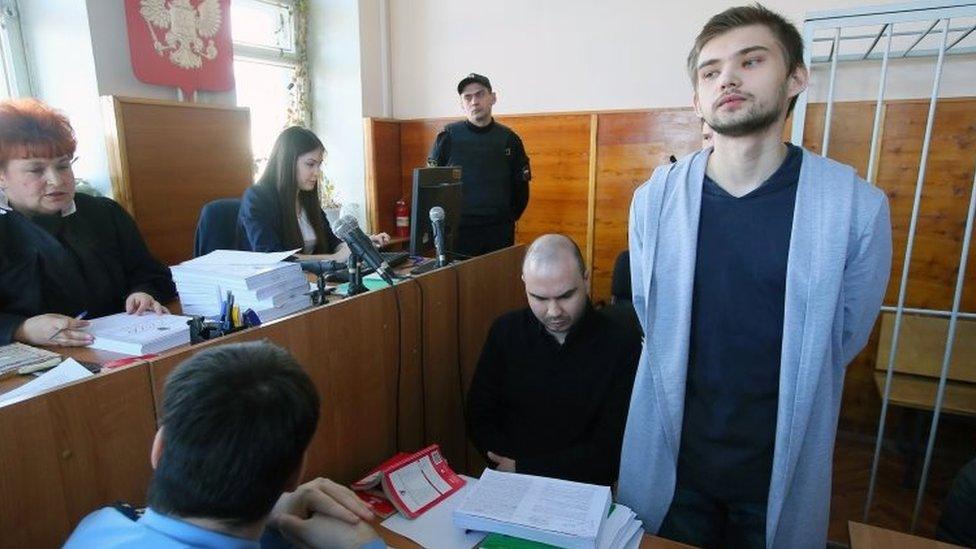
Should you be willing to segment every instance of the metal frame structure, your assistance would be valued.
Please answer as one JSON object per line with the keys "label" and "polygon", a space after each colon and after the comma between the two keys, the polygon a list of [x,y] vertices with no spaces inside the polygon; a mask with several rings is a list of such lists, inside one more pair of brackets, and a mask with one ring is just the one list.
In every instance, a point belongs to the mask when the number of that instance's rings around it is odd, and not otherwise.
{"label": "metal frame structure", "polygon": [[[976,1],[953,1],[925,0],[911,3],[818,12],[808,15],[803,25],[804,61],[809,68],[814,64],[830,64],[821,155],[828,155],[834,96],[834,87],[838,63],[881,60],[880,78],[876,102],[867,179],[875,183],[877,172],[876,160],[889,63],[892,58],[923,57],[935,59],[933,80],[910,221],[896,306],[883,306],[882,310],[896,313],[885,379],[884,391],[867,496],[862,521],[867,522],[874,495],[894,366],[897,355],[902,319],[904,313],[948,317],[949,324],[941,370],[920,483],[911,522],[910,531],[915,532],[926,487],[952,355],[957,323],[960,318],[976,319],[976,314],[959,312],[976,210],[976,176],[973,182],[951,311],[905,307],[907,287],[939,91],[947,55],[976,53],[976,47],[958,46],[976,30],[976,25],[952,26],[952,19],[976,17]],[[792,130],[792,142],[802,144],[808,94],[803,92],[797,101]],[[840,48],[843,41],[872,39],[870,46],[863,52],[841,55]],[[896,37],[916,36],[911,45],[900,51],[892,51],[892,40]],[[939,47],[934,49],[916,49],[933,32],[940,34]],[[845,36],[844,29],[880,25],[880,31],[875,34],[849,33]],[[816,42],[831,42],[829,55],[813,57],[813,47]],[[896,30],[896,25],[915,24],[927,22],[924,29]],[[818,32],[832,31],[833,37],[815,37]],[[883,52],[875,50],[883,39]]]}

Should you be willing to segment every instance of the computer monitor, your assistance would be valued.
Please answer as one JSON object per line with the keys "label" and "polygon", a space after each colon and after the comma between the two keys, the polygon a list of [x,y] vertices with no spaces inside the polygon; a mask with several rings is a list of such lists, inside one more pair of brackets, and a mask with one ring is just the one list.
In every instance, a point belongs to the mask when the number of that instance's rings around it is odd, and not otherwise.
{"label": "computer monitor", "polygon": [[461,167],[427,167],[413,169],[412,202],[410,226],[410,255],[432,255],[434,248],[433,236],[429,214],[432,207],[439,206],[445,211],[445,245],[448,251],[452,251],[461,215]]}

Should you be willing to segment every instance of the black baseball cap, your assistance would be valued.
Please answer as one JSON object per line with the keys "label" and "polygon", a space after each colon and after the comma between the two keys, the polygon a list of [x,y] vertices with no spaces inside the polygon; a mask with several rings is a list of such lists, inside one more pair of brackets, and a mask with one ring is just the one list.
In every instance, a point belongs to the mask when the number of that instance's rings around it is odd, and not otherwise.
{"label": "black baseball cap", "polygon": [[458,94],[460,95],[466,86],[472,83],[478,83],[483,85],[488,91],[492,91],[492,87],[488,78],[482,75],[474,73],[471,73],[465,77],[458,83],[457,90]]}

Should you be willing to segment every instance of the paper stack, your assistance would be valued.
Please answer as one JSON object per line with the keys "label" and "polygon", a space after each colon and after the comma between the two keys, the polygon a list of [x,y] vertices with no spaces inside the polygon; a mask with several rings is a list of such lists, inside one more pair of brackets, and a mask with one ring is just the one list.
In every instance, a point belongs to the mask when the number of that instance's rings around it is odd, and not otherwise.
{"label": "paper stack", "polygon": [[263,324],[312,306],[308,283],[298,263],[281,261],[295,252],[262,253],[224,250],[218,250],[206,255],[170,267],[176,284],[184,314],[211,317],[222,315],[222,303],[226,299],[228,290],[233,294],[234,302],[241,310],[252,309]]}
{"label": "paper stack", "polygon": [[130,355],[141,355],[157,353],[176,347],[190,344],[189,317],[166,314],[145,313],[141,315],[120,313],[109,316],[93,319],[84,330],[94,337],[94,341],[88,347]]}
{"label": "paper stack", "polygon": [[491,533],[482,545],[498,547],[506,545],[502,540],[506,536],[561,547],[584,549],[638,548],[643,531],[633,512],[624,506],[612,504],[609,487],[513,473],[507,473],[486,469],[478,483],[454,512],[454,525],[460,528]]}

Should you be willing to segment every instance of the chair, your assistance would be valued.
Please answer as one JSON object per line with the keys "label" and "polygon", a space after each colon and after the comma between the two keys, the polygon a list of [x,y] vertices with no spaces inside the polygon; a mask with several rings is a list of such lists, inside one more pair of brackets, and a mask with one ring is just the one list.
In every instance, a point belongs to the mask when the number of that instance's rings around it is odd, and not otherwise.
{"label": "chair", "polygon": [[603,312],[626,328],[635,330],[639,334],[643,334],[632,301],[632,292],[630,276],[630,259],[628,250],[623,250],[616,259],[612,275],[611,286],[611,304],[603,308]]}
{"label": "chair", "polygon": [[616,258],[612,275],[611,288],[611,293],[614,303],[621,300],[632,302],[632,294],[629,250],[623,250]]}
{"label": "chair", "polygon": [[194,258],[218,249],[226,249],[235,250],[240,249],[238,236],[237,221],[242,199],[236,198],[225,198],[212,201],[204,205],[201,211],[194,239]]}

